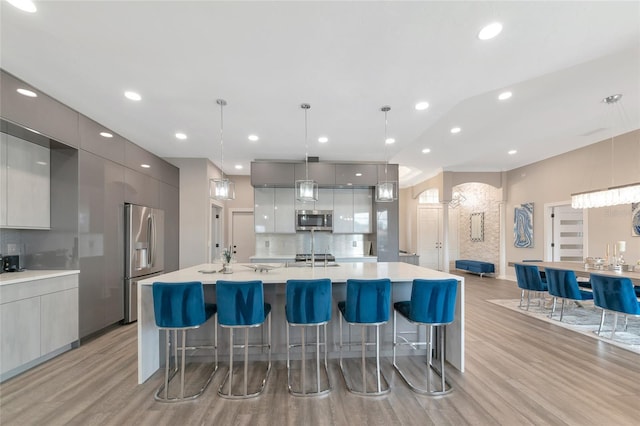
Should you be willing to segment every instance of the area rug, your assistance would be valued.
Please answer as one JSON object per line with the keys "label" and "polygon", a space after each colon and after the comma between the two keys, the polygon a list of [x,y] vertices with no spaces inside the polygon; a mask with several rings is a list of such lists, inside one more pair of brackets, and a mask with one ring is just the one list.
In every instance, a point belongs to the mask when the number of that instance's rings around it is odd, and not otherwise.
{"label": "area rug", "polygon": [[625,332],[624,327],[624,315],[618,315],[618,322],[614,339],[610,339],[614,318],[613,313],[607,312],[604,325],[600,337],[597,334],[602,311],[594,306],[593,301],[580,302],[580,305],[567,301],[562,322],[559,321],[560,315],[560,300],[557,304],[553,319],[548,318],[551,311],[551,300],[547,299],[541,305],[538,300],[532,299],[529,310],[519,307],[520,299],[499,299],[497,300],[488,300],[489,302],[537,319],[559,326],[631,351],[640,354],[640,317],[628,316],[628,326]]}

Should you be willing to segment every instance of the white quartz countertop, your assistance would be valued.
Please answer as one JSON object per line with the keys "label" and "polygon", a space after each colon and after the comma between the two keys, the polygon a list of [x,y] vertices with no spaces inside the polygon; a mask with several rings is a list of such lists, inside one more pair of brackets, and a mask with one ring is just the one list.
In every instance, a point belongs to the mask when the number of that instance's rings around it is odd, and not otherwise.
{"label": "white quartz countertop", "polygon": [[12,272],[8,273],[6,272],[0,275],[0,285],[7,285],[43,279],[53,278],[68,275],[79,274],[80,270],[25,270],[21,272]]}
{"label": "white quartz countertop", "polygon": [[[202,264],[139,281],[140,285],[150,285],[157,281],[173,282],[200,281],[204,284],[212,284],[219,280],[239,281],[260,279],[265,283],[284,283],[290,279],[309,279],[328,278],[335,282],[345,282],[350,278],[367,279],[388,278],[395,282],[410,282],[415,278],[436,279],[454,278],[464,283],[464,278],[462,277],[401,262],[379,262],[375,263],[359,262],[349,262],[332,267],[317,266],[313,267],[286,267],[280,263],[268,264],[275,269],[263,272],[258,272],[246,266],[252,264],[232,264],[233,274],[224,274],[216,271],[222,270],[222,264]],[[215,271],[212,273],[205,273],[200,271]]]}

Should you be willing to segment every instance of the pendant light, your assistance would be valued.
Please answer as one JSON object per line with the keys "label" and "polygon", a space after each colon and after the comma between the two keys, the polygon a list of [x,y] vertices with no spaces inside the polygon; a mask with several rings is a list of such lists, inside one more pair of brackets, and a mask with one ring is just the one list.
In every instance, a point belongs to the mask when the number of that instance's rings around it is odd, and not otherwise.
{"label": "pendant light", "polygon": [[221,177],[217,179],[211,179],[209,187],[210,198],[223,201],[226,201],[235,199],[235,187],[234,183],[224,176],[224,145],[223,109],[228,103],[223,99],[217,99],[216,102],[220,107],[220,142],[221,158],[220,167]]}
{"label": "pendant light", "polygon": [[387,118],[387,114],[391,107],[389,106],[384,106],[380,109],[384,113],[385,119],[384,126],[385,166],[385,172],[384,181],[379,181],[375,189],[375,194],[376,202],[392,202],[397,200],[397,182],[388,180],[388,176],[387,137],[387,127],[388,123]]}
{"label": "pendant light", "polygon": [[307,141],[308,123],[308,110],[311,108],[309,104],[304,103],[300,107],[304,110],[305,118],[305,137],[304,135],[305,143],[305,180],[296,180],[295,184],[296,200],[303,202],[313,202],[318,200],[318,184],[314,181],[309,179],[308,168],[308,145]]}
{"label": "pendant light", "polygon": [[[593,208],[610,206],[635,203],[640,202],[640,182],[624,185],[616,186],[612,186],[608,188],[577,193],[571,195],[571,204],[573,208]],[[616,105],[622,97],[622,94],[615,94],[605,98],[601,101],[609,106]],[[612,133],[611,142],[611,164],[612,182],[613,184],[614,137]]]}

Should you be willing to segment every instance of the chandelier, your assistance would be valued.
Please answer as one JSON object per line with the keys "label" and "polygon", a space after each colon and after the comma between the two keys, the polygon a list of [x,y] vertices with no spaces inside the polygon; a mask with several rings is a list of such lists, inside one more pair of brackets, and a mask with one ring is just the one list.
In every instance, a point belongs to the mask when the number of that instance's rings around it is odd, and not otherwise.
{"label": "chandelier", "polygon": [[384,181],[379,181],[376,186],[375,191],[375,198],[377,202],[392,202],[397,200],[397,182],[388,180],[387,171],[388,166],[387,147],[387,127],[388,123],[387,118],[387,114],[391,107],[387,105],[380,108],[383,113],[385,118],[384,125],[384,134],[385,158]]}
{"label": "chandelier", "polygon": [[221,160],[220,167],[221,177],[216,179],[211,179],[209,183],[209,192],[210,198],[223,201],[234,200],[235,198],[235,184],[227,178],[225,178],[224,171],[224,142],[223,109],[228,103],[223,99],[217,99],[216,102],[220,107],[220,140]]}
{"label": "chandelier", "polygon": [[295,184],[296,200],[303,202],[313,202],[318,200],[318,184],[314,181],[309,179],[308,166],[308,144],[307,140],[308,124],[308,110],[311,108],[309,104],[303,103],[300,107],[304,110],[305,124],[305,132],[304,136],[305,144],[305,180],[296,180]]}
{"label": "chandelier", "polygon": [[[616,186],[612,186],[607,188],[571,194],[571,202],[572,208],[580,209],[587,208],[593,208],[633,203],[640,202],[640,183],[627,184]],[[606,97],[601,101],[608,105],[615,105],[622,98],[622,94],[617,94]],[[611,159],[612,163],[611,168],[611,172],[613,175],[613,160],[614,138],[612,135],[611,140]]]}

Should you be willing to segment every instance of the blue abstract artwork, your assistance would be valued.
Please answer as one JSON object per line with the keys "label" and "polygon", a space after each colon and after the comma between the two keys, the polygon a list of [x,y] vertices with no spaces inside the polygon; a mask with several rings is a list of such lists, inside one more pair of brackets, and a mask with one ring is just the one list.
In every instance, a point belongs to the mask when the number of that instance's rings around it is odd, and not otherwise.
{"label": "blue abstract artwork", "polygon": [[632,203],[632,236],[640,236],[640,203]]}
{"label": "blue abstract artwork", "polygon": [[518,248],[529,248],[533,247],[533,213],[534,203],[524,203],[517,207],[515,207],[514,216],[514,246]]}

